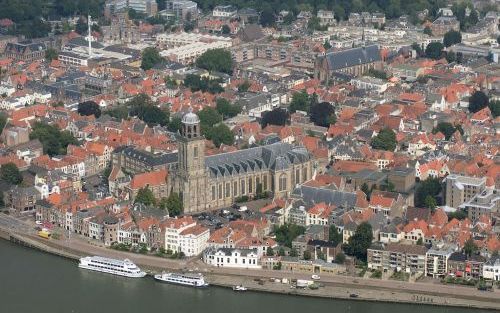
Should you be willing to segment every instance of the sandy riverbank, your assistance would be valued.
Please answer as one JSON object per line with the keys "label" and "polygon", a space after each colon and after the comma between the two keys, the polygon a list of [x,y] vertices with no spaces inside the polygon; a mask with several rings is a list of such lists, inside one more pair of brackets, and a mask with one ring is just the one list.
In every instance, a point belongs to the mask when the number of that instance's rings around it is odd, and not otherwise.
{"label": "sandy riverbank", "polygon": [[[90,244],[86,241],[81,239],[65,240],[46,240],[33,236],[14,234],[4,229],[1,237],[5,239],[13,239],[33,248],[53,254],[76,260],[81,256],[92,255],[100,255],[115,258],[129,258],[144,269],[152,273],[164,270],[191,270],[203,272],[209,282],[213,285],[224,287],[230,287],[241,284],[254,291],[316,297],[385,302],[463,307],[483,309],[500,310],[500,292],[482,292],[473,288],[424,283],[413,283],[367,279],[344,276],[322,276],[320,289],[315,290],[303,289],[291,289],[290,285],[271,281],[270,278],[309,279],[309,274],[278,271],[233,269],[208,267],[196,259],[186,260],[171,260],[152,256],[136,254],[118,251]],[[353,293],[358,295],[357,299],[349,296]],[[260,285],[255,279],[262,279]]]}

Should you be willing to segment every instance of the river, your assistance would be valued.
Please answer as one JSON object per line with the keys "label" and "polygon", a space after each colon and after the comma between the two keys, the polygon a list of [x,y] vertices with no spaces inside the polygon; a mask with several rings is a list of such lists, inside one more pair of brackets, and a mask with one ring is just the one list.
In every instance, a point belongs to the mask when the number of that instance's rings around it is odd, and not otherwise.
{"label": "river", "polygon": [[79,269],[76,263],[65,259],[19,246],[0,240],[0,313],[88,313],[168,312],[175,313],[219,313],[232,312],[243,313],[266,312],[280,313],[307,312],[322,312],[385,313],[389,312],[408,313],[479,313],[488,311],[399,304],[373,303],[368,302],[322,299],[250,292],[237,294],[228,289],[214,287],[203,290],[157,283],[152,278],[128,279]]}

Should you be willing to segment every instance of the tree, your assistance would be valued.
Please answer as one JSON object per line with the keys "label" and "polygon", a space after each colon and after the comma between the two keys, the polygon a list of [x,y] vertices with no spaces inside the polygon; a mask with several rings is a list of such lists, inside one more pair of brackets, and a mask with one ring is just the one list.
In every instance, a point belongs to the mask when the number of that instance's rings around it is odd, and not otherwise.
{"label": "tree", "polygon": [[417,55],[418,56],[422,56],[423,52],[421,46],[417,43],[413,43],[412,45],[412,49],[416,51]]}
{"label": "tree", "polygon": [[274,25],[275,21],[274,12],[272,8],[268,5],[262,10],[260,17],[260,24],[264,27],[268,27]]}
{"label": "tree", "polygon": [[332,116],[334,121],[335,111],[334,107],[329,103],[327,102],[320,102],[322,103],[317,103],[312,105],[310,109],[310,119],[315,125],[325,127],[329,127],[330,123],[331,120],[332,122]]}
{"label": "tree", "polygon": [[96,102],[92,101],[84,101],[86,102],[79,103],[78,106],[78,114],[85,116],[94,115],[97,119],[101,114],[101,110],[99,106]]}
{"label": "tree", "polygon": [[298,253],[296,249],[292,248],[290,251],[290,252],[289,256],[292,257],[297,257],[298,255]]}
{"label": "tree", "polygon": [[224,119],[233,117],[240,113],[241,111],[241,107],[237,105],[232,105],[227,99],[223,98],[217,98],[216,103],[216,110],[222,115]]}
{"label": "tree", "polygon": [[186,74],[184,81],[184,86],[189,87],[191,91],[195,92],[200,90],[204,92],[209,92],[213,94],[220,93],[224,91],[224,90],[220,84],[222,80],[218,79],[210,79],[207,77],[202,78],[198,75],[190,74]]}
{"label": "tree", "polygon": [[397,145],[396,136],[396,135],[393,130],[392,130],[388,128],[383,128],[379,133],[379,134],[372,139],[371,144],[372,148],[380,150],[393,151],[394,151]]}
{"label": "tree", "polygon": [[329,230],[329,242],[336,246],[337,245],[342,242],[343,238],[342,234],[338,232],[338,230],[336,226],[334,225],[330,225]]}
{"label": "tree", "polygon": [[147,187],[146,187],[139,189],[139,190],[134,201],[134,203],[141,203],[147,206],[155,205],[156,204],[156,200],[154,196],[152,191]]}
{"label": "tree", "polygon": [[213,142],[216,147],[220,147],[222,145],[220,144],[231,145],[234,143],[234,135],[231,131],[228,126],[222,123],[220,123],[213,127],[211,127],[205,130],[205,137]]}
{"label": "tree", "polygon": [[457,57],[456,59],[456,54],[452,51],[448,51],[446,54],[446,59],[448,63],[452,63],[456,61]]}
{"label": "tree", "polygon": [[420,239],[419,237],[416,243],[417,245],[422,246],[423,244],[423,240],[421,236]]}
{"label": "tree", "polygon": [[219,48],[217,49],[212,49],[208,50],[199,57],[196,61],[196,65],[201,68],[205,69],[209,71],[215,71],[230,74],[232,74],[233,64],[231,53],[225,49]]}
{"label": "tree", "polygon": [[465,254],[470,257],[478,251],[478,247],[477,246],[472,238],[470,238],[465,242],[463,250]]}
{"label": "tree", "polygon": [[436,200],[435,205],[439,205],[437,197],[441,192],[442,188],[441,184],[438,178],[428,177],[427,179],[421,182],[417,187],[415,193],[415,207],[428,207],[427,204],[433,204],[429,202],[428,197],[429,196],[433,197]]}
{"label": "tree", "polygon": [[226,35],[231,33],[231,30],[228,25],[224,24],[226,25],[223,25],[221,30],[222,34],[226,34]]}
{"label": "tree", "polygon": [[88,35],[88,26],[87,22],[82,18],[84,17],[80,17],[77,22],[75,28],[75,30],[78,34],[83,35]]}
{"label": "tree", "polygon": [[373,234],[371,225],[366,222],[362,222],[357,228],[354,235],[349,238],[348,243],[345,247],[348,254],[352,255],[361,260],[366,261],[367,251],[371,244],[373,240]]}
{"label": "tree", "polygon": [[5,126],[7,122],[7,118],[5,114],[0,112],[0,134],[2,133]]}
{"label": "tree", "polygon": [[141,68],[144,70],[148,70],[152,68],[157,64],[163,61],[163,59],[160,55],[157,49],[153,47],[147,47],[142,51],[142,55]]}
{"label": "tree", "polygon": [[180,215],[183,211],[183,203],[178,193],[172,192],[167,199],[166,203],[166,207],[171,217]]}
{"label": "tree", "polygon": [[306,260],[311,260],[312,256],[311,257],[311,252],[307,250],[305,250],[303,254],[303,259]]}
{"label": "tree", "polygon": [[346,259],[346,256],[341,252],[340,252],[336,254],[335,259],[335,263],[340,264],[344,264]]}
{"label": "tree", "polygon": [[56,50],[52,48],[50,48],[46,50],[45,55],[45,59],[49,62],[53,60],[57,60],[58,56],[58,54]]}
{"label": "tree", "polygon": [[139,94],[127,102],[126,104],[128,108],[127,116],[135,116],[137,117],[149,125],[159,125],[164,126],[169,123],[170,114],[167,108],[159,108],[158,104],[151,100],[149,96],[145,94]]}
{"label": "tree", "polygon": [[432,31],[430,27],[428,25],[427,27],[425,27],[423,32],[425,32],[423,33],[429,36],[432,36]]}
{"label": "tree", "polygon": [[428,44],[425,50],[425,53],[426,57],[437,60],[441,58],[442,56],[442,51],[444,47],[442,43],[438,42],[433,42],[429,44]]}
{"label": "tree", "polygon": [[424,200],[425,207],[431,210],[432,211],[434,211],[437,205],[437,202],[435,198],[431,195],[427,195]]}
{"label": "tree", "polygon": [[297,92],[293,94],[291,102],[289,108],[290,112],[294,113],[295,112],[299,110],[302,111],[307,112],[309,111],[309,107],[310,101],[308,94],[304,91],[300,92]]}
{"label": "tree", "polygon": [[287,124],[289,119],[289,115],[285,110],[278,108],[276,108],[271,111],[264,112],[262,117],[261,124],[263,128],[270,124],[271,125],[283,126]]}
{"label": "tree", "polygon": [[[280,226],[274,226],[273,232],[276,237],[276,241],[282,245],[291,248],[292,246],[292,241],[297,237],[305,233],[305,227],[294,224],[285,223],[284,225]],[[290,255],[293,256],[292,254],[293,248]]]}
{"label": "tree", "polygon": [[462,41],[462,36],[460,32],[459,31],[451,30],[444,34],[443,43],[445,47],[449,47]]}
{"label": "tree", "polygon": [[274,250],[269,246],[270,247],[267,247],[266,255],[269,256],[274,256],[275,254]]}
{"label": "tree", "polygon": [[452,219],[463,220],[467,218],[468,216],[466,211],[459,209],[453,212],[449,212],[448,215],[448,220],[451,221]]}
{"label": "tree", "polygon": [[10,184],[14,185],[18,185],[23,182],[23,178],[18,168],[14,163],[10,162],[5,164],[1,165],[0,170],[0,180],[1,180]]}
{"label": "tree", "polygon": [[223,120],[222,116],[218,113],[218,111],[210,107],[206,107],[197,113],[200,120],[201,129],[203,134],[205,135],[208,130]]}
{"label": "tree", "polygon": [[387,73],[381,70],[371,69],[370,68],[367,74],[369,76],[370,76],[381,79],[386,80],[388,79]]}
{"label": "tree", "polygon": [[67,131],[60,131],[57,127],[41,122],[35,122],[32,128],[32,132],[29,134],[30,139],[39,139],[42,144],[44,153],[49,154],[49,156],[60,155],[66,154],[66,149],[69,144],[78,145],[78,141]]}
{"label": "tree", "polygon": [[500,116],[500,102],[499,100],[495,100],[493,101],[489,101],[489,108],[494,118]]}
{"label": "tree", "polygon": [[251,85],[249,81],[247,80],[246,80],[238,86],[238,92],[247,92]]}
{"label": "tree", "polygon": [[433,134],[440,132],[444,135],[446,140],[449,140],[453,134],[457,131],[457,128],[450,123],[448,122],[440,122],[432,131]]}
{"label": "tree", "polygon": [[485,93],[481,91],[475,91],[469,99],[469,110],[471,113],[475,113],[481,110],[489,105],[489,100]]}
{"label": "tree", "polygon": [[370,189],[366,183],[367,182],[363,183],[361,187],[361,191],[363,191],[367,197],[368,201],[370,198],[372,190],[370,190]]}
{"label": "tree", "polygon": [[181,129],[182,125],[182,119],[179,117],[173,117],[168,124],[167,129],[168,127],[168,130],[175,133],[179,131]]}
{"label": "tree", "polygon": [[327,50],[331,49],[332,47],[329,41],[328,40],[324,40],[326,41],[324,42],[323,47]]}

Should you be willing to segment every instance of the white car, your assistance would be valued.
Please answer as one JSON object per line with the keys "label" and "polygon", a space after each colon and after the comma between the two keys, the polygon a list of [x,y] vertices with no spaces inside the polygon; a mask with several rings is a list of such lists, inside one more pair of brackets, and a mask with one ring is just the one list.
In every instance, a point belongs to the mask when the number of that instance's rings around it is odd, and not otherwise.
{"label": "white car", "polygon": [[318,275],[313,275],[310,277],[314,280],[320,280],[320,276]]}
{"label": "white car", "polygon": [[35,223],[37,224],[35,225],[42,225],[42,222],[37,220]]}

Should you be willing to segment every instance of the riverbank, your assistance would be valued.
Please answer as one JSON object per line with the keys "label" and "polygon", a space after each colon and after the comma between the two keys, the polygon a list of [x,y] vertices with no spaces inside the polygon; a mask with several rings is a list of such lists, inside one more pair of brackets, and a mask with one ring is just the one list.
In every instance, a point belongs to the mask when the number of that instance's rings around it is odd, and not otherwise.
{"label": "riverbank", "polygon": [[[300,289],[291,289],[290,285],[276,282],[270,278],[306,279],[310,278],[308,274],[279,271],[255,270],[249,270],[208,267],[196,259],[184,260],[170,260],[152,256],[136,254],[118,251],[90,244],[86,241],[75,238],[71,240],[47,240],[32,236],[19,234],[6,229],[0,229],[0,238],[52,254],[77,261],[81,256],[94,255],[100,255],[115,258],[129,258],[151,274],[165,270],[171,270],[175,271],[188,270],[203,272],[210,284],[217,286],[229,288],[241,284],[253,291],[314,297],[395,303],[405,303],[427,305],[459,307],[495,310],[500,309],[500,292],[482,292],[472,288],[422,283],[408,283],[341,276],[323,276],[321,280],[321,286],[318,290]],[[350,294],[356,294],[357,298],[352,298]]]}

